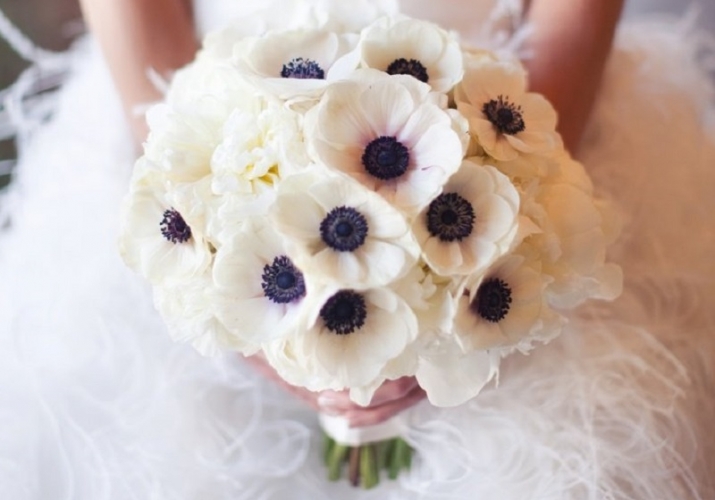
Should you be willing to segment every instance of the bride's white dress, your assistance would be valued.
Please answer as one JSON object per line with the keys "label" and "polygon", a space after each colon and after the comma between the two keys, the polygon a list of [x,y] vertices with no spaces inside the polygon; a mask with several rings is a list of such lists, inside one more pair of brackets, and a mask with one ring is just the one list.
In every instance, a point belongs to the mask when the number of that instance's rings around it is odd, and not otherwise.
{"label": "bride's white dress", "polygon": [[[91,39],[74,49],[73,74],[60,94],[57,112],[26,144],[13,187],[0,201],[7,225],[0,233],[0,498],[16,500],[195,499],[545,499],[715,499],[715,293],[715,135],[712,86],[693,62],[698,45],[678,25],[641,23],[622,26],[581,156],[601,193],[616,199],[628,220],[613,255],[625,267],[625,295],[614,304],[593,303],[575,313],[564,336],[529,355],[507,359],[499,383],[459,409],[439,410],[424,404],[410,413],[411,429],[405,438],[418,450],[412,472],[367,492],[325,480],[317,420],[309,409],[251,371],[234,356],[205,360],[186,345],[172,344],[154,310],[148,286],[124,267],[115,249],[119,202],[126,188],[133,158],[128,131],[106,70]],[[469,2],[412,2],[404,2],[410,14],[431,17],[478,38],[491,4],[472,9]],[[197,23],[202,31],[259,3],[240,0],[213,0],[196,3]],[[507,7],[492,24],[503,27],[514,20]]]}

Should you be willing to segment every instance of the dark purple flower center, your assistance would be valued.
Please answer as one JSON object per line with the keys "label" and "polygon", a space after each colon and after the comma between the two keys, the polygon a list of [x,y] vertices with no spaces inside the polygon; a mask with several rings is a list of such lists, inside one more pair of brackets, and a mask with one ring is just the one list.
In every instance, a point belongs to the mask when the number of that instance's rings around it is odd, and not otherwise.
{"label": "dark purple flower center", "polygon": [[406,172],[409,165],[410,154],[408,149],[394,137],[382,136],[375,139],[368,144],[365,149],[362,156],[362,163],[368,173],[377,178],[383,180],[389,180],[397,178],[401,176]]}
{"label": "dark purple flower center", "polygon": [[398,58],[388,66],[386,72],[391,75],[409,75],[425,83],[429,82],[429,76],[425,67],[419,60],[413,59]]}
{"label": "dark purple flower center", "polygon": [[192,236],[191,228],[187,224],[178,211],[172,208],[163,212],[163,217],[160,223],[161,234],[170,242],[176,244],[183,243],[189,240]]}
{"label": "dark purple flower center", "polygon": [[523,112],[522,108],[509,101],[507,97],[500,95],[496,100],[492,99],[484,105],[482,111],[490,122],[503,134],[513,135],[525,130],[525,124],[523,118]]}
{"label": "dark purple flower center", "polygon": [[340,252],[353,251],[362,246],[365,241],[368,234],[368,226],[367,219],[359,212],[355,209],[350,207],[341,206],[332,209],[321,222],[320,227],[320,234],[322,239],[326,245],[335,250]]}
{"label": "dark purple flower center", "polygon": [[351,334],[364,326],[367,315],[365,300],[363,295],[351,290],[341,290],[331,297],[324,305],[321,309],[319,314],[326,327],[330,331],[339,335]]}
{"label": "dark purple flower center", "polygon": [[471,310],[487,321],[495,323],[504,319],[510,310],[512,299],[512,291],[508,284],[502,280],[497,278],[491,278],[482,282],[478,290],[475,298],[470,305]]}
{"label": "dark purple flower center", "polygon": [[475,219],[475,214],[472,205],[465,199],[456,193],[443,193],[430,203],[426,214],[427,220],[427,228],[430,234],[437,237],[444,242],[461,241],[472,233]]}
{"label": "dark purple flower center", "polygon": [[325,79],[324,70],[319,65],[318,63],[310,59],[299,57],[293,59],[282,66],[281,77],[285,78],[302,79]]}
{"label": "dark purple flower center", "polygon": [[303,274],[298,270],[287,256],[279,256],[274,258],[272,264],[263,266],[262,281],[261,285],[265,296],[275,303],[284,304],[296,301],[305,296],[306,290]]}

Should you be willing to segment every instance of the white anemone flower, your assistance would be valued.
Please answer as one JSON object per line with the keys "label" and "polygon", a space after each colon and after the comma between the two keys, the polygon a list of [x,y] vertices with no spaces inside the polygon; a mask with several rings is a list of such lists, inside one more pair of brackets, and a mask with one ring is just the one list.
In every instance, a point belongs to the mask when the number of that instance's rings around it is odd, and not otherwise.
{"label": "white anemone flower", "polygon": [[330,82],[347,77],[359,65],[359,55],[356,48],[358,36],[354,34],[337,34],[328,30],[300,30],[271,32],[263,36],[250,38],[237,45],[234,50],[234,58],[239,69],[254,77],[254,84],[259,88],[282,99],[319,97],[320,93]]}
{"label": "white anemone flower", "polygon": [[203,236],[201,225],[191,218],[192,208],[179,206],[166,194],[162,190],[150,187],[141,187],[129,194],[124,203],[119,245],[121,254],[127,265],[156,285],[182,281],[201,274],[211,263],[212,255],[209,245]]}
{"label": "white anemone flower", "polygon": [[226,328],[245,343],[259,345],[279,338],[296,327],[296,322],[308,292],[308,288],[304,275],[287,255],[280,237],[268,224],[258,222],[245,225],[245,229],[235,234],[233,240],[218,249],[213,269],[213,281],[215,285],[214,302],[217,317]]}
{"label": "white anemone flower", "polygon": [[503,259],[483,276],[476,275],[467,278],[463,295],[459,299],[454,326],[454,334],[464,351],[498,349],[507,351],[513,347],[525,352],[529,350],[533,341],[537,340],[545,342],[559,334],[562,324],[560,316],[550,309],[547,303],[545,291],[550,279],[541,273],[529,260],[519,254],[512,254]]}
{"label": "white anemone flower", "polygon": [[408,215],[414,215],[436,195],[444,183],[459,167],[463,154],[462,141],[450,114],[434,102],[435,98],[430,93],[430,87],[409,76],[389,76],[374,70],[360,70],[353,79],[333,84],[326,91],[312,116],[313,130],[307,134],[312,140],[314,154],[322,165],[345,173],[379,194]]}
{"label": "white anemone flower", "polygon": [[445,276],[481,273],[509,250],[518,231],[519,194],[508,178],[492,166],[478,164],[466,159],[457,173],[450,178],[443,190],[414,221],[413,230],[422,248],[424,259],[435,272]]}
{"label": "white anemone flower", "polygon": [[361,45],[362,62],[364,66],[380,70],[392,75],[401,74],[409,75],[431,86],[435,92],[448,92],[461,79],[464,71],[462,53],[456,36],[433,23],[407,18],[384,17],[378,20],[364,30],[362,34]]}
{"label": "white anemone flower", "polygon": [[278,104],[257,100],[251,108],[234,110],[223,127],[223,138],[214,151],[211,158],[212,182],[212,190],[218,194],[258,195],[273,188],[280,179],[304,168],[309,162],[303,138],[298,114]]}
{"label": "white anemone flower", "polygon": [[547,154],[562,147],[561,139],[556,131],[557,115],[550,103],[540,94],[527,92],[526,72],[519,65],[510,62],[482,60],[477,63],[467,65],[463,80],[455,89],[455,99],[458,108],[469,120],[471,132],[486,152],[496,160],[505,161],[513,160],[523,153]]}
{"label": "white anemone flower", "polygon": [[300,267],[313,278],[325,283],[334,283],[361,289],[385,285],[400,277],[413,265],[419,255],[419,248],[406,219],[388,203],[379,196],[349,178],[341,176],[329,176],[307,173],[287,178],[279,187],[276,200],[271,210],[271,217],[278,231],[288,239],[291,253]]}
{"label": "white anemone flower", "polygon": [[[399,367],[405,354],[407,368],[413,368],[411,352],[408,348],[418,335],[418,323],[413,311],[398,295],[388,288],[378,288],[361,291],[349,289],[336,289],[331,287],[321,291],[316,299],[311,299],[311,312],[306,315],[299,332],[290,339],[291,351],[294,357],[305,371],[304,381],[314,390],[354,388],[365,388],[365,392],[385,380],[388,374],[403,374],[410,370]],[[361,399],[367,399],[367,395],[363,393]]]}

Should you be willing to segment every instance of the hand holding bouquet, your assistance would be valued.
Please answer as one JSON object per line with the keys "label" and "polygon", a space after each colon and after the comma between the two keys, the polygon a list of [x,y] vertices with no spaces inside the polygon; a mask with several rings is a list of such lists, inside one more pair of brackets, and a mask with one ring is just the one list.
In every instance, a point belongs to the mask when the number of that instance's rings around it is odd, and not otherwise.
{"label": "hand holding bouquet", "polygon": [[[556,114],[545,98],[527,91],[527,76],[519,63],[490,52],[461,46],[456,36],[429,22],[385,15],[359,30],[319,21],[314,28],[271,30],[259,36],[244,36],[234,28],[209,36],[195,62],[177,74],[165,101],[148,114],[151,132],[144,154],[137,163],[124,210],[121,250],[126,262],[153,283],[157,305],[175,340],[189,342],[206,356],[231,349],[249,355],[260,352],[286,382],[315,391],[348,390],[352,401],[365,406],[384,382],[414,376],[432,404],[451,407],[469,400],[498,375],[500,359],[516,351],[524,353],[558,335],[565,320],[559,312],[590,298],[614,298],[622,280],[618,267],[605,262],[605,248],[616,234],[606,206],[595,198],[584,168],[567,155],[555,130]],[[330,437],[325,454],[334,477],[345,459],[369,487],[375,483],[379,463],[394,473],[410,459],[394,422],[371,428],[354,441],[348,428],[323,419]]]}

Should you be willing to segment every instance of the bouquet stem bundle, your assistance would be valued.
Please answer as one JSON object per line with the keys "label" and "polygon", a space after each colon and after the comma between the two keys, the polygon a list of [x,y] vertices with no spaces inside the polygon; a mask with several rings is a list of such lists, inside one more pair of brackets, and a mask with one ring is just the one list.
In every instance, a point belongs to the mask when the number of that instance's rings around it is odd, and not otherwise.
{"label": "bouquet stem bundle", "polygon": [[344,471],[347,467],[347,478],[353,486],[368,489],[372,488],[379,484],[381,472],[384,471],[391,480],[396,479],[401,471],[410,469],[412,460],[413,449],[406,441],[399,437],[381,441],[354,446],[339,443],[325,432],[323,455],[328,474],[328,480],[337,481],[343,477]]}

